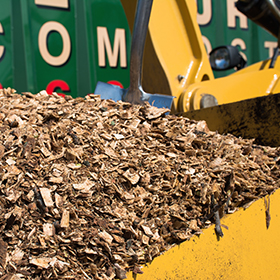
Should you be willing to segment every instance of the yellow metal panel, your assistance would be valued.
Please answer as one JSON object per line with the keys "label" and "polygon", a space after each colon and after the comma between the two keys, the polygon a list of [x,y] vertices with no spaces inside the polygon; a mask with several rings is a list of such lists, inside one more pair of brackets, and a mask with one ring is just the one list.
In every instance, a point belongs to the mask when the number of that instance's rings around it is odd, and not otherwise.
{"label": "yellow metal panel", "polygon": [[[172,95],[178,97],[186,86],[207,79],[213,79],[213,73],[208,58],[199,27],[196,20],[197,12],[196,0],[164,0],[154,0],[149,26],[150,35],[159,60],[165,72],[171,89]],[[178,80],[178,75],[183,76],[182,80]],[[175,106],[179,99],[175,99]]]}
{"label": "yellow metal panel", "polygon": [[[278,57],[273,68],[269,68],[270,66],[271,61],[270,59],[259,62],[252,65],[234,73],[230,76],[244,75],[242,74],[248,73],[252,73],[255,71],[263,73],[264,70],[268,70],[274,72],[274,77],[272,77],[271,83],[273,86],[271,89],[271,93],[275,94],[276,93],[280,93],[279,77],[280,67],[280,58]],[[261,85],[262,83],[262,79],[260,80],[255,79],[255,83]],[[278,80],[277,78],[278,75]]]}
{"label": "yellow metal panel", "polygon": [[266,227],[266,219],[264,198],[260,199],[252,204],[249,208],[245,210],[241,209],[233,214],[228,215],[221,220],[221,223],[227,226],[229,230],[223,229],[225,236],[218,241],[213,226],[203,231],[203,234],[172,248],[164,254],[160,256],[143,268],[144,274],[140,275],[129,275],[128,279],[144,280],[191,279],[230,279],[232,280],[279,279],[280,271],[279,261],[280,257],[280,242],[279,238],[280,226],[280,190],[278,190],[270,196],[270,212],[271,220],[269,228]]}

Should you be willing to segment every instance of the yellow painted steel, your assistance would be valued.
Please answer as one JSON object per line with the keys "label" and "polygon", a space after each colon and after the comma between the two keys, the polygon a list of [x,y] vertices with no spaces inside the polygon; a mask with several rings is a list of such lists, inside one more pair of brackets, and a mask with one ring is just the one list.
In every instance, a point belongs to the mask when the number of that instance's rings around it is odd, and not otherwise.
{"label": "yellow painted steel", "polygon": [[279,81],[280,77],[280,59],[278,58],[275,64],[274,68],[269,68],[270,60],[263,61],[255,64],[226,77],[216,79],[211,81],[207,81],[190,85],[185,90],[181,95],[179,101],[182,105],[180,108],[182,113],[190,110],[200,110],[200,99],[206,94],[210,94],[216,97],[218,104],[226,104],[246,99],[258,97],[276,93],[280,93],[280,85]]}
{"label": "yellow painted steel", "polygon": [[200,99],[206,94],[210,94],[216,97],[218,104],[223,104],[230,103],[246,99],[258,97],[275,93],[279,93],[279,85],[280,71],[276,69],[265,69],[265,70],[241,73],[238,75],[233,75],[201,83],[194,84],[186,88],[185,92],[181,95],[179,100],[184,104],[183,112],[191,110],[200,110]]}
{"label": "yellow painted steel", "polygon": [[[200,30],[196,20],[197,10],[196,0],[154,0],[151,15],[149,26],[150,36],[158,58],[166,75],[173,96],[178,97],[173,100],[176,108],[180,95],[188,85],[200,82],[203,80],[209,80],[214,79],[213,73],[209,61]],[[179,75],[181,78],[177,79]]]}
{"label": "yellow painted steel", "polygon": [[218,241],[213,226],[203,231],[202,235],[193,237],[192,239],[174,247],[162,255],[156,258],[142,269],[144,274],[135,275],[129,274],[127,279],[142,280],[193,279],[193,280],[204,279],[248,280],[265,279],[275,280],[280,278],[280,242],[279,238],[280,228],[280,190],[277,190],[274,194],[270,195],[270,212],[271,219],[269,228],[266,227],[266,208],[265,201],[268,197],[260,199],[255,202],[247,209],[241,209],[234,213],[226,216],[220,222],[227,226],[229,230],[223,229],[225,236]]}
{"label": "yellow painted steel", "polygon": [[[279,73],[280,69],[280,61],[279,57],[278,57],[273,68],[270,68],[271,59],[270,61],[270,59],[259,62],[249,66],[239,71],[238,71],[231,75],[231,77],[235,77],[235,76],[247,73],[259,72],[264,73],[264,72],[274,70],[274,75],[271,80],[271,88],[269,88],[267,89],[269,90],[265,93],[268,94],[270,93],[268,91],[271,90],[270,94],[271,92],[272,94],[279,93],[280,93]],[[256,78],[255,82],[261,83],[263,81],[258,81]]]}

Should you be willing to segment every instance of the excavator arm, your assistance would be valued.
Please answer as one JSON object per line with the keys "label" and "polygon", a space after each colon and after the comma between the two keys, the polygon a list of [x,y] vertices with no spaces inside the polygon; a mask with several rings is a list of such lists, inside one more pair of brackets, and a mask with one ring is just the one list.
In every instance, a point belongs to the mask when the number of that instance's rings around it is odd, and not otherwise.
{"label": "excavator arm", "polygon": [[[197,8],[195,0],[180,0],[176,1],[172,0],[164,1],[155,0],[152,12],[149,28],[152,42],[156,51],[157,55],[167,77],[171,89],[172,95],[176,96],[175,103],[175,112],[185,112],[193,110],[198,110],[207,107],[229,103],[279,92],[279,64],[276,60],[275,66],[271,69],[269,61],[261,62],[236,73],[223,78],[215,79],[209,61],[198,24],[196,20]],[[255,20],[258,24],[262,23],[264,16],[266,24],[260,24],[277,37],[279,22],[270,9],[271,9],[267,3],[272,1],[243,1],[236,2],[242,12],[246,12],[251,18],[255,16],[252,11],[260,13],[261,9],[265,11],[260,20]],[[273,19],[272,25],[270,19]]]}
{"label": "excavator arm", "polygon": [[[172,93],[172,95],[176,97],[174,101],[176,113],[185,110],[182,108],[191,106],[190,99],[182,100],[181,94],[185,94],[187,88],[191,85],[195,85],[205,81],[214,81],[214,76],[209,61],[207,53],[203,42],[201,33],[196,19],[197,11],[196,1],[178,0],[179,1],[169,0],[165,1],[155,0],[151,16],[149,28],[152,41],[159,59],[166,74]],[[188,91],[186,94],[191,97],[193,91]]]}

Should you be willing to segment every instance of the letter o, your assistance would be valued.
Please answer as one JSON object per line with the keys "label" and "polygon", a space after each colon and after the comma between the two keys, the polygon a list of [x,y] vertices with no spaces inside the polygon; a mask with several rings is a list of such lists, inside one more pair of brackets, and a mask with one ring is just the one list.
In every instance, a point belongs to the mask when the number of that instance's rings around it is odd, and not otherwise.
{"label": "letter o", "polygon": [[209,40],[206,36],[202,36],[202,39],[206,49],[207,54],[209,54],[211,52],[212,48],[211,44]]}
{"label": "letter o", "polygon": [[[4,54],[5,48],[5,47],[1,45],[0,48],[0,58],[1,60]],[[3,34],[4,32],[4,30],[2,25],[0,22],[0,34]]]}
{"label": "letter o", "polygon": [[[70,55],[71,51],[71,41],[68,32],[64,26],[58,22],[53,21],[49,21],[44,24],[41,28],[39,32],[38,40],[39,50],[42,57],[47,63],[53,66],[60,66],[64,64],[68,59]],[[63,49],[60,55],[58,56],[53,56],[49,53],[47,45],[47,41],[48,35],[51,31],[55,31],[57,32],[61,35],[63,42]]]}

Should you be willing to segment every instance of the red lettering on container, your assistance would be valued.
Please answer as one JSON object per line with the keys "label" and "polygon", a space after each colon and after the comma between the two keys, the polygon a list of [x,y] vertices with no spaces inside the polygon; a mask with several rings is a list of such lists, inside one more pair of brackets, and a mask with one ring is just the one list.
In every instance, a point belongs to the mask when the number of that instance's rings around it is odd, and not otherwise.
{"label": "red lettering on container", "polygon": [[118,86],[121,88],[124,88],[122,84],[118,81],[114,80],[110,80],[112,81],[109,81],[106,83]]}
{"label": "red lettering on container", "polygon": [[[59,88],[64,91],[68,91],[68,92],[70,91],[70,87],[69,86],[65,81],[61,80],[55,80],[51,81],[48,85],[46,89],[47,93],[51,95],[57,88]],[[64,98],[65,94],[61,93],[58,93],[59,96],[63,96]]]}

